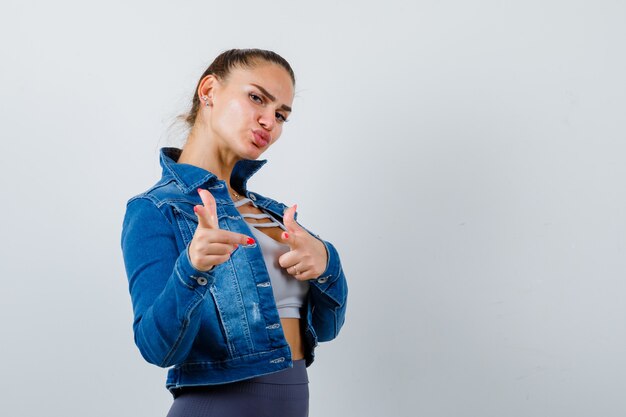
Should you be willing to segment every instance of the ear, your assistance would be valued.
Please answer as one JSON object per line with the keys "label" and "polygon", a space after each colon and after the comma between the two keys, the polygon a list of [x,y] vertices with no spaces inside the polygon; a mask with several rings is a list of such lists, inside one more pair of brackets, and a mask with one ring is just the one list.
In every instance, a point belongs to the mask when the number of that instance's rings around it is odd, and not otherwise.
{"label": "ear", "polygon": [[209,104],[211,107],[213,103],[213,99],[215,92],[216,88],[219,84],[219,81],[215,75],[209,74],[202,79],[199,84],[197,93],[200,101],[203,105]]}

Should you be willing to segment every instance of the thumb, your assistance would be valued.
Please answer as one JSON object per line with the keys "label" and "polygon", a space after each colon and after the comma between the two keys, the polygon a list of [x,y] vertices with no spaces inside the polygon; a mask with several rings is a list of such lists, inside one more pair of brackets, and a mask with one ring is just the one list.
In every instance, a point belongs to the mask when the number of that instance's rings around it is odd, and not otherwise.
{"label": "thumb", "polygon": [[301,226],[297,224],[294,218],[297,208],[297,204],[292,205],[294,206],[288,208],[284,213],[283,218],[283,222],[288,231],[288,232],[294,232],[302,230]]}
{"label": "thumb", "polygon": [[202,205],[194,205],[194,211],[197,217],[198,221],[198,227],[201,228],[211,229],[215,228],[212,225],[213,221],[206,207]]}

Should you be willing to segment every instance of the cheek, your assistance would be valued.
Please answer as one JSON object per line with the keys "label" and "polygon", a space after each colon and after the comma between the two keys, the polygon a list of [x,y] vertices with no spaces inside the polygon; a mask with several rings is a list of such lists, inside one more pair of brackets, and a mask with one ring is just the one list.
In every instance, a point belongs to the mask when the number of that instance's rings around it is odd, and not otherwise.
{"label": "cheek", "polygon": [[245,129],[250,123],[248,113],[245,104],[233,100],[219,107],[219,110],[214,113],[214,127],[218,130],[220,135],[227,136],[234,134],[239,134],[238,132]]}
{"label": "cheek", "polygon": [[246,114],[246,110],[245,105],[237,101],[231,101],[225,108],[222,116],[227,119],[231,122],[235,121],[236,119],[240,119]]}
{"label": "cheek", "polygon": [[272,144],[278,140],[282,133],[282,125],[277,125],[272,134],[273,137]]}

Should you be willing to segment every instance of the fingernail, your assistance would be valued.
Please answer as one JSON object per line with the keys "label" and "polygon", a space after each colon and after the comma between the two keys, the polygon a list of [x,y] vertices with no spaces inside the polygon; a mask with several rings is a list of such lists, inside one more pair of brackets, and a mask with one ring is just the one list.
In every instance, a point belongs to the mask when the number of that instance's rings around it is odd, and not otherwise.
{"label": "fingernail", "polygon": [[194,206],[194,213],[197,213],[198,209],[198,207],[196,206]]}
{"label": "fingernail", "polygon": [[253,238],[249,237],[248,236],[247,243],[249,245],[251,245],[255,243],[255,240]]}
{"label": "fingernail", "polygon": [[197,188],[197,192],[200,193],[201,189],[202,188]]}
{"label": "fingernail", "polygon": [[294,208],[297,212],[297,204],[294,204]]}
{"label": "fingernail", "polygon": [[289,234],[287,232],[283,232],[284,238],[284,239],[288,239],[289,238]]}

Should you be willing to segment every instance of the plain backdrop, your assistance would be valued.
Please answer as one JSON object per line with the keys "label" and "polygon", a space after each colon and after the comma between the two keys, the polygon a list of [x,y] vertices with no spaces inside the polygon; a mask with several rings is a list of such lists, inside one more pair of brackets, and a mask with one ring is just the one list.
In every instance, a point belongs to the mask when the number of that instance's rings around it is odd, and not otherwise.
{"label": "plain backdrop", "polygon": [[173,399],[164,387],[166,371],[144,362],[133,342],[131,305],[119,242],[126,200],[159,180],[158,148],[180,145],[185,135],[175,117],[186,111],[199,76],[219,52],[234,47],[258,47],[277,51],[291,62],[297,78],[294,112],[279,141],[263,157],[271,161],[249,182],[249,189],[299,207],[299,220],[339,248],[350,289],[347,318],[338,340],[320,345],[310,371],[311,417],[362,416],[497,417],[626,416],[626,252],[625,3],[617,0],[435,1],[106,1],[2,1],[0,8],[0,82],[2,227],[0,308],[1,414],[8,416],[165,416]]}

